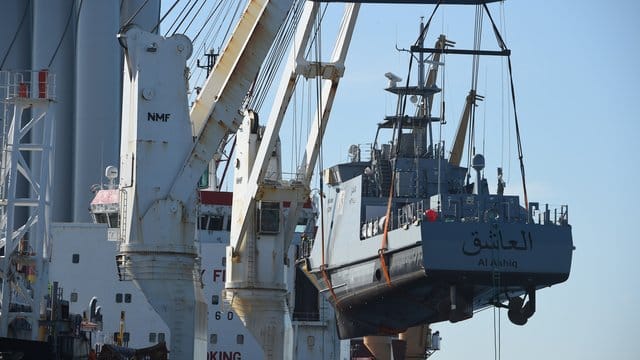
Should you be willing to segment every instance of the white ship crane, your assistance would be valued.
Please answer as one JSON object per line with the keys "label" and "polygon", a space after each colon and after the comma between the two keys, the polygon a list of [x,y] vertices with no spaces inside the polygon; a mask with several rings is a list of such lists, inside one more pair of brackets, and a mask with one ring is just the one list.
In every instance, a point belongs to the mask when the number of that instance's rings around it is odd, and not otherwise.
{"label": "white ship crane", "polygon": [[293,0],[251,0],[248,4],[231,38],[199,95],[190,117],[188,113],[186,61],[191,54],[191,43],[185,36],[177,35],[166,38],[131,27],[124,30],[118,37],[125,50],[125,73],[124,78],[120,178],[121,199],[120,206],[122,241],[118,262],[122,278],[133,280],[144,293],[154,308],[167,324],[171,332],[170,354],[176,359],[206,359],[206,308],[201,289],[197,250],[194,243],[197,198],[196,185],[225,136],[239,128],[238,110],[251,83],[291,5]]}
{"label": "white ship crane", "polygon": [[[355,25],[360,4],[346,4],[340,29],[337,34],[333,53],[329,62],[308,61],[305,56],[320,9],[319,2],[307,2],[298,25],[294,47],[288,59],[270,116],[263,134],[258,134],[257,118],[251,111],[247,111],[243,124],[238,133],[232,216],[231,239],[227,254],[227,281],[225,285],[225,297],[263,347],[266,359],[287,359],[293,356],[291,329],[286,299],[287,292],[284,265],[293,266],[294,259],[288,259],[288,251],[298,219],[298,214],[309,197],[309,187],[339,81],[344,73],[344,63]],[[304,159],[294,179],[282,180],[280,167],[274,161],[272,153],[278,154],[277,144],[279,132],[288,106],[296,87],[297,80],[301,77],[323,81],[321,103],[311,125]],[[290,203],[286,220],[283,214],[284,202]]]}

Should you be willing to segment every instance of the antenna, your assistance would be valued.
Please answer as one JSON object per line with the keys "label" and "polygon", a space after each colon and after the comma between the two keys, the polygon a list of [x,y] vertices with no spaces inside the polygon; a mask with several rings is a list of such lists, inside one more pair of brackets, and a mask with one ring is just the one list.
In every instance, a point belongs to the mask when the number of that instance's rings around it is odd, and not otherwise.
{"label": "antenna", "polygon": [[115,180],[118,176],[118,168],[114,166],[107,166],[105,170],[105,177],[110,180],[109,181],[109,189],[114,189],[115,187]]}
{"label": "antenna", "polygon": [[388,72],[384,74],[385,76],[389,81],[389,87],[392,88],[396,87],[397,83],[402,81],[402,78],[396,75],[391,72]]}
{"label": "antenna", "polygon": [[348,151],[349,157],[351,162],[359,162],[360,160],[360,149],[358,145],[353,144],[353,145],[350,146]]}

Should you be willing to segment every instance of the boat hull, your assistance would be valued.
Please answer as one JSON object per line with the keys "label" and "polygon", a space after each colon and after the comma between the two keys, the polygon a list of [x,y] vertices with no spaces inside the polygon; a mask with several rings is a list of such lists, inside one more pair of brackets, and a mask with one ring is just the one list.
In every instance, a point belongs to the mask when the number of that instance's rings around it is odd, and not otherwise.
{"label": "boat hull", "polygon": [[[573,245],[570,226],[544,225],[521,223],[492,223],[428,222],[413,223],[388,232],[388,250],[383,254],[388,268],[386,275],[377,251],[382,243],[382,234],[358,242],[372,242],[369,253],[350,263],[337,265],[328,264],[324,275],[319,266],[306,268],[306,273],[336,307],[340,338],[399,333],[412,326],[449,320],[453,322],[471,317],[474,310],[501,303],[532,289],[538,289],[566,281],[569,275]],[[395,243],[405,244],[394,248]]]}

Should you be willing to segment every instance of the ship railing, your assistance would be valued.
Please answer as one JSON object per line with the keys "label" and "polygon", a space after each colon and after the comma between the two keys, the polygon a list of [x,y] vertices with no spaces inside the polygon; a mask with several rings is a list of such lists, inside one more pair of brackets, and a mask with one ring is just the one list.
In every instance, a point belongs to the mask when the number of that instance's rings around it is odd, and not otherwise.
{"label": "ship railing", "polygon": [[568,225],[568,205],[555,205],[545,204],[543,208],[537,203],[529,203],[529,216],[519,204],[511,199],[507,199],[503,201],[488,201],[480,202],[476,201],[472,204],[466,204],[462,198],[442,204],[436,209],[432,209],[422,200],[402,206],[398,209],[395,217],[398,227],[403,227],[421,220],[451,222],[505,222],[509,223],[516,222],[525,222],[543,225],[554,225],[563,226]]}
{"label": "ship railing", "polygon": [[[384,233],[385,222],[386,216],[380,216],[380,217],[369,219],[361,224],[361,229],[360,238],[365,239]],[[392,230],[397,228],[396,224],[400,222],[394,221],[394,219],[400,219],[399,210],[397,211],[393,211],[390,217],[388,226],[388,230]]]}
{"label": "ship railing", "polygon": [[535,202],[530,202],[529,207],[530,221],[536,224],[543,225],[552,225],[567,226],[569,222],[568,205],[561,205],[545,204],[543,208],[540,207],[539,203]]}
{"label": "ship railing", "polygon": [[0,98],[4,100],[10,100],[23,98],[49,100],[55,100],[56,96],[55,91],[55,74],[50,73],[47,69],[32,71],[34,70],[15,71],[0,71]]}

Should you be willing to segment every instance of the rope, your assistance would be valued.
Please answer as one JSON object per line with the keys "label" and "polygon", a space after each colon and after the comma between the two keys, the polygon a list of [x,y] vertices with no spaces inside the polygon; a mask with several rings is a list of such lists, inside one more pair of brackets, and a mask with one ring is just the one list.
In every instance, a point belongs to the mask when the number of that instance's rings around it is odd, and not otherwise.
{"label": "rope", "polygon": [[[323,199],[324,193],[323,186],[323,182],[321,178],[319,178],[320,201],[321,227],[321,263],[320,270],[325,284],[330,293],[336,307],[340,309],[340,303],[333,286],[327,270],[326,253],[324,217],[324,203]],[[318,116],[316,124],[321,132],[322,102],[321,92],[322,86],[322,79],[316,76],[316,112]],[[314,40],[316,60],[319,66],[321,59],[321,48],[320,35]],[[317,165],[319,170],[317,171],[321,172],[323,167],[323,156],[322,143],[320,146]],[[318,13],[316,16],[316,30],[319,35],[321,31],[322,16]],[[318,136],[322,139],[322,133]]]}
{"label": "rope", "polygon": [[[259,73],[254,92],[247,101],[249,107],[256,110],[260,109],[269,93],[268,90],[273,82],[277,74],[278,68],[282,62],[289,44],[295,33],[295,29],[301,17],[304,1],[298,1],[292,7],[292,11],[289,12],[284,24],[279,30],[276,39],[265,60],[263,69]],[[322,22],[324,15],[324,11],[319,21]],[[298,84],[298,78],[296,78],[295,83]],[[311,49],[310,47],[307,51],[307,55]],[[315,36],[311,41],[315,42]]]}
{"label": "rope", "polygon": [[139,13],[147,4],[149,1],[150,0],[145,0],[145,2],[138,7],[138,8],[122,26],[121,28],[126,28],[133,20]]}
{"label": "rope", "polygon": [[[526,185],[526,180],[523,157],[522,143],[519,128],[519,124],[515,96],[515,89],[513,79],[511,59],[510,54],[507,58],[511,95],[514,113],[514,119],[518,152],[518,156],[520,167],[524,198],[525,205],[525,209],[528,210],[528,197]],[[491,22],[494,33],[500,46],[504,51],[507,47],[499,32],[486,4],[482,4]]]}
{"label": "rope", "polygon": [[8,57],[13,46],[24,23],[27,13],[28,15],[28,10],[31,4],[31,1],[28,1],[25,6],[25,8],[22,17],[14,35],[1,62],[0,63],[0,70],[2,70],[4,66],[5,62]]}
{"label": "rope", "polygon": [[179,19],[181,19],[184,12],[187,8],[191,2],[193,0],[189,0],[183,7],[179,14],[176,17],[173,22],[169,27],[165,33],[164,35],[166,38],[173,28],[175,26]]}
{"label": "rope", "polygon": [[65,37],[70,25],[73,13],[74,7],[74,3],[72,2],[67,20],[65,27],[59,41],[55,50],[48,64],[47,68],[51,68],[52,65],[55,59]]}
{"label": "rope", "polygon": [[176,0],[174,3],[165,13],[154,27],[151,32],[153,33],[157,30],[159,26],[164,20],[168,15],[175,7],[179,2],[181,0]]}
{"label": "rope", "polygon": [[[214,7],[205,21],[205,24],[209,23],[211,19],[215,13],[219,8],[222,3],[222,1],[221,1]],[[194,37],[193,39],[194,43],[198,38],[205,27],[203,25],[201,28]],[[209,28],[212,29],[213,27]]]}
{"label": "rope", "polygon": [[182,25],[189,15],[199,0],[195,0],[195,1],[191,6],[187,12],[182,18],[179,23],[174,30],[172,34],[172,35],[176,35],[175,34]]}

